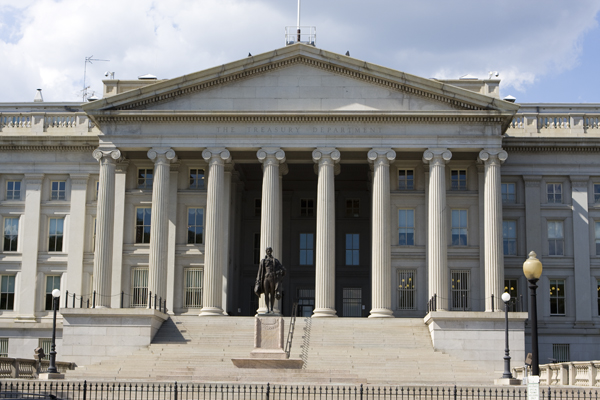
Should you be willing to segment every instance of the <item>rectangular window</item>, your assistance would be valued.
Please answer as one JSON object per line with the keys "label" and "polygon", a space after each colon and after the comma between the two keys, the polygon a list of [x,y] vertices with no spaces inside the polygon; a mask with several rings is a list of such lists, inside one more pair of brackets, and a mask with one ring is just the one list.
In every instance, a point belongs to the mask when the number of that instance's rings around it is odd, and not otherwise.
{"label": "rectangular window", "polygon": [[0,357],[8,357],[8,345],[9,339],[7,338],[0,338]]}
{"label": "rectangular window", "polygon": [[151,168],[149,169],[145,168],[142,168],[138,169],[138,188],[143,189],[151,189],[153,185],[153,169]]}
{"label": "rectangular window", "polygon": [[416,270],[398,270],[398,310],[416,310],[416,297],[415,282]]}
{"label": "rectangular window", "polygon": [[451,189],[454,190],[466,190],[467,188],[467,177],[466,170],[451,170]]}
{"label": "rectangular window", "polygon": [[596,203],[600,203],[600,184],[595,184],[593,185],[594,201]]}
{"label": "rectangular window", "polygon": [[346,265],[359,265],[359,234],[346,234]]}
{"label": "rectangular window", "polygon": [[188,244],[203,244],[203,208],[188,208]]}
{"label": "rectangular window", "polygon": [[548,203],[551,203],[558,204],[562,203],[562,184],[560,183],[548,183],[547,186],[547,199]]}
{"label": "rectangular window", "polygon": [[314,199],[301,199],[300,202],[300,216],[305,217],[313,217],[314,215]]}
{"label": "rectangular window", "polygon": [[[513,312],[518,311],[517,305],[519,301],[518,292],[518,280],[516,279],[507,278],[505,281],[505,286],[504,291],[510,294],[511,298],[508,305],[508,310]],[[498,301],[502,301],[499,298]]]}
{"label": "rectangular window", "polygon": [[398,244],[402,246],[410,246],[414,245],[414,210],[410,209],[400,209],[398,212],[399,236],[399,240]]}
{"label": "rectangular window", "polygon": [[203,272],[202,268],[185,268],[185,292],[184,307],[189,308],[202,308],[202,294]]}
{"label": "rectangular window", "polygon": [[300,288],[297,290],[298,298],[298,317],[311,317],[314,309],[315,301],[315,289],[310,289]]}
{"label": "rectangular window", "polygon": [[504,255],[517,255],[516,236],[516,221],[512,220],[504,220],[503,223],[503,251]]}
{"label": "rectangular window", "polygon": [[6,199],[9,200],[18,200],[20,199],[21,181],[7,181],[6,194]]}
{"label": "rectangular window", "polygon": [[205,187],[204,178],[205,180],[204,174],[204,170],[202,169],[190,169],[190,189],[204,189]]}
{"label": "rectangular window", "polygon": [[0,283],[0,310],[14,310],[15,281],[15,276],[9,276],[5,275],[1,276]]}
{"label": "rectangular window", "polygon": [[359,217],[360,215],[360,200],[358,199],[347,199],[346,202],[346,217]]}
{"label": "rectangular window", "polygon": [[565,279],[550,279],[550,315],[565,315]]}
{"label": "rectangular window", "polygon": [[65,200],[66,196],[66,182],[64,181],[52,181],[51,184],[51,200]]}
{"label": "rectangular window", "polygon": [[343,288],[343,317],[362,317],[362,288]]}
{"label": "rectangular window", "polygon": [[50,356],[52,342],[52,338],[39,338],[38,342],[38,346],[43,349],[45,356],[42,360],[49,360]]}
{"label": "rectangular window", "polygon": [[595,237],[596,251],[596,255],[600,255],[600,222],[595,222]]}
{"label": "rectangular window", "polygon": [[253,238],[253,256],[254,264],[259,264],[260,262],[261,253],[260,244],[260,233],[254,233]]}
{"label": "rectangular window", "polygon": [[254,216],[257,217],[261,217],[261,211],[262,203],[261,199],[255,199],[254,202]]}
{"label": "rectangular window", "polygon": [[146,307],[148,300],[148,267],[133,267],[132,270],[132,276],[131,292],[132,294],[130,307]]}
{"label": "rectangular window", "polygon": [[18,232],[19,218],[4,218],[4,251],[17,251],[18,237]]}
{"label": "rectangular window", "polygon": [[401,190],[414,190],[414,171],[412,170],[399,170],[398,173],[398,189]]}
{"label": "rectangular window", "polygon": [[470,289],[469,285],[470,279],[470,270],[452,270],[451,273],[451,286],[452,308],[455,310],[469,310],[469,295]]}
{"label": "rectangular window", "polygon": [[150,243],[151,214],[151,208],[136,208],[136,239],[135,243]]}
{"label": "rectangular window", "polygon": [[598,309],[597,311],[599,317],[600,315],[600,280],[597,280],[597,301]]}
{"label": "rectangular window", "polygon": [[547,224],[548,237],[549,253],[547,253],[551,256],[560,256],[564,255],[564,240],[563,221],[548,221]]}
{"label": "rectangular window", "polygon": [[49,239],[48,252],[59,252],[63,251],[64,222],[64,218],[49,218]]}
{"label": "rectangular window", "polygon": [[60,276],[46,276],[46,280],[45,303],[45,310],[53,310],[53,299],[52,292],[55,288],[60,290]]}
{"label": "rectangular window", "polygon": [[452,232],[452,246],[467,246],[467,210],[452,210],[451,214]]}
{"label": "rectangular window", "polygon": [[558,363],[570,362],[570,345],[568,344],[553,344],[553,359]]}
{"label": "rectangular window", "polygon": [[300,265],[313,265],[314,245],[314,233],[300,233]]}
{"label": "rectangular window", "polygon": [[513,204],[516,202],[515,185],[514,183],[502,183],[501,185],[501,189],[502,203],[505,204]]}

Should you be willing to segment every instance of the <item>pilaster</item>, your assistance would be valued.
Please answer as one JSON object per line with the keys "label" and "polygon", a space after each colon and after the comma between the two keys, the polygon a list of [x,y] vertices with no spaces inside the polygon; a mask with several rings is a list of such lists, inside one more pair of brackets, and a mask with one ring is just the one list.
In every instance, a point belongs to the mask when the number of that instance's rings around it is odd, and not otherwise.
{"label": "pilaster", "polygon": [[169,228],[169,200],[170,178],[170,165],[172,161],[176,161],[176,154],[171,148],[154,148],[149,150],[147,155],[154,163],[154,176],[152,192],[152,204],[151,217],[148,289],[151,296],[147,307],[154,308],[154,297],[158,301],[167,299],[168,240]]}
{"label": "pilaster", "polygon": [[[117,294],[121,294],[122,289],[123,242],[124,235],[125,205],[126,181],[127,170],[129,165],[129,160],[122,160],[117,163],[115,171],[115,203],[113,239],[112,280],[112,293]],[[112,296],[111,304],[112,308],[120,308],[120,296]]]}
{"label": "pilaster", "polygon": [[15,303],[18,313],[17,320],[35,322],[35,308],[38,292],[36,283],[37,266],[39,246],[39,233],[42,183],[44,174],[25,174],[23,181],[25,188],[25,213],[23,219],[22,237],[29,239],[22,242],[22,259],[21,270],[16,283],[16,290],[17,296]]}
{"label": "pilaster", "polygon": [[100,163],[100,171],[98,192],[96,226],[96,241],[95,248],[92,290],[96,292],[96,307],[111,307],[111,301],[112,266],[113,248],[114,215],[115,195],[115,169],[117,161],[121,158],[121,153],[118,149],[107,150],[95,149],[92,156]]}
{"label": "pilaster", "polygon": [[540,206],[541,196],[541,189],[540,187],[542,176],[524,175],[523,178],[525,186],[525,206],[526,228],[526,252],[532,251],[536,252],[540,261],[542,261],[542,253],[543,255],[541,240],[542,235],[541,226],[541,210]]}
{"label": "pilaster", "polygon": [[230,152],[224,148],[210,148],[203,151],[202,156],[208,163],[207,206],[206,205],[205,238],[204,275],[203,290],[203,307],[199,316],[223,316],[222,291],[223,272],[225,267],[226,249],[223,245],[222,241],[224,229],[222,223],[225,213],[224,163],[230,161]]}
{"label": "pilaster", "polygon": [[503,251],[502,218],[501,179],[501,175],[500,171],[501,163],[507,159],[508,155],[503,149],[484,149],[479,154],[479,159],[485,163],[484,202],[484,227],[485,277],[485,311],[494,311],[499,309],[500,297],[504,290],[504,266]]}
{"label": "pilaster", "polygon": [[169,197],[168,214],[168,240],[167,263],[167,302],[166,304],[169,314],[173,314],[175,298],[175,264],[176,242],[176,229],[178,197],[178,187],[179,163],[175,162],[170,165]]}
{"label": "pilaster", "polygon": [[427,247],[428,263],[428,298],[437,295],[437,310],[447,310],[449,297],[448,292],[448,286],[447,249],[446,196],[445,165],[452,158],[452,153],[447,149],[427,149],[423,156],[423,161],[429,164],[428,212],[428,243]]}
{"label": "pilaster", "polygon": [[591,288],[589,282],[591,278],[590,261],[590,233],[588,209],[588,176],[571,176],[573,216],[574,268],[575,289],[577,287],[577,294],[575,297],[575,311],[576,323],[588,323],[592,321],[592,306],[593,302]]}
{"label": "pilaster", "polygon": [[369,161],[374,166],[372,196],[373,194],[372,227],[372,307],[369,318],[393,317],[391,298],[391,246],[390,197],[390,176],[389,172],[390,162],[395,161],[396,153],[391,149],[372,149],[367,156]]}
{"label": "pilaster", "polygon": [[336,317],[335,302],[335,197],[334,182],[335,166],[340,160],[340,152],[334,148],[319,148],[314,150],[312,154],[313,160],[318,166],[317,205],[316,251],[315,256],[316,266],[315,289],[315,306],[313,317]]}
{"label": "pilaster", "polygon": [[[70,210],[69,227],[69,240],[67,262],[66,290],[71,293],[82,294],[83,264],[85,230],[87,190],[89,174],[70,174],[71,192]],[[63,297],[65,292],[63,288]]]}

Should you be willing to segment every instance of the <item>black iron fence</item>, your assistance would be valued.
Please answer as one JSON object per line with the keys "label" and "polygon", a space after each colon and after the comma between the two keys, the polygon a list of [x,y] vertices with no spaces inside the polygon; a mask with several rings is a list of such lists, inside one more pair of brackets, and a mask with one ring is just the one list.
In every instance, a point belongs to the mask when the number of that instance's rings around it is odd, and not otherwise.
{"label": "black iron fence", "polygon": [[[262,384],[247,385],[159,383],[100,383],[74,382],[0,382],[0,398],[37,399],[41,398],[79,400],[252,400],[527,400],[527,391],[525,387],[511,388],[496,388],[474,387],[460,388],[455,386],[433,387],[365,386],[361,385],[351,386],[280,385]],[[549,387],[540,390],[540,400],[598,400],[598,389],[553,389]]]}

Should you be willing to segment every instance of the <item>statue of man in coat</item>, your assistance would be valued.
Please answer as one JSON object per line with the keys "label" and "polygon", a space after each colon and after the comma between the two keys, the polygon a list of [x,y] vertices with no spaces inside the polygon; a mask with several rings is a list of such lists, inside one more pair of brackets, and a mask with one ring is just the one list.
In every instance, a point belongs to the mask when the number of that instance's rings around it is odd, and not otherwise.
{"label": "statue of man in coat", "polygon": [[259,268],[254,290],[257,296],[259,296],[264,293],[267,307],[267,313],[273,313],[273,308],[275,299],[281,299],[281,284],[286,271],[284,267],[279,260],[273,257],[272,252],[272,248],[268,247],[266,250],[266,254],[259,264]]}

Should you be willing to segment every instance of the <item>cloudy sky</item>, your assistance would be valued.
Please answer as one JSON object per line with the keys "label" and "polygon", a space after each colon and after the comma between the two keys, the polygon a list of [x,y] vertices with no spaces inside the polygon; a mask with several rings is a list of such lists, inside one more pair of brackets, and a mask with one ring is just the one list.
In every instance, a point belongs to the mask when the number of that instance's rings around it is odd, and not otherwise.
{"label": "cloudy sky", "polygon": [[[498,71],[502,80],[501,96],[512,95],[520,102],[600,102],[600,28],[598,24],[599,0],[308,0],[302,0],[302,25],[317,26],[317,47],[343,54],[348,51],[356,58],[425,77],[454,78],[467,74],[483,78],[491,71]],[[257,54],[284,46],[284,27],[296,23],[296,0],[0,0],[0,102],[32,101],[36,88],[42,88],[45,101],[77,101],[81,99],[85,57],[111,60],[87,65],[87,85],[101,97],[104,72],[114,70],[116,79],[133,79],[148,72],[162,78],[171,78],[246,57],[248,53]]]}

